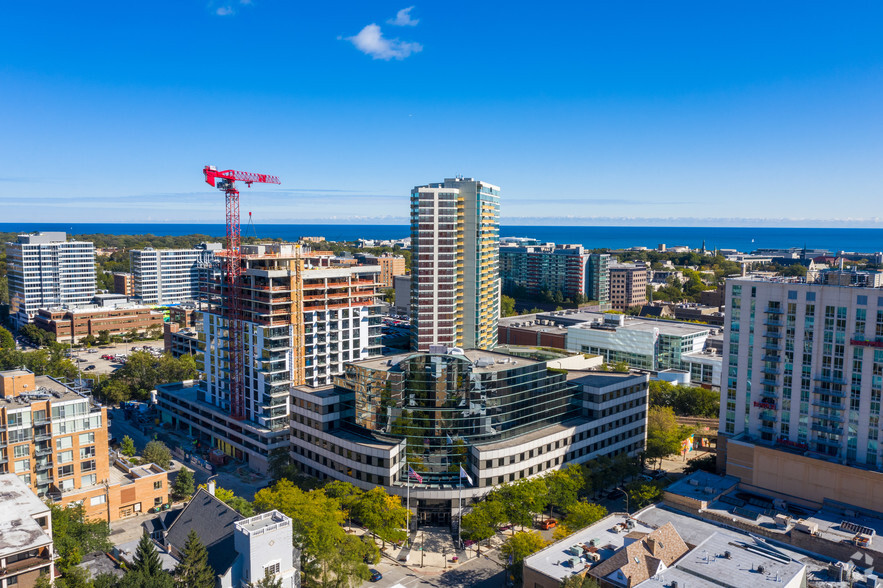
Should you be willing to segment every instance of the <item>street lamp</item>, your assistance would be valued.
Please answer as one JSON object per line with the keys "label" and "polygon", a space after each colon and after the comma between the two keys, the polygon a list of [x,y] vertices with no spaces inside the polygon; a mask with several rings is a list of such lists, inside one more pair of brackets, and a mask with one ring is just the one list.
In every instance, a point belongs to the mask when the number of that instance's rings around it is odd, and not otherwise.
{"label": "street lamp", "polygon": [[620,490],[624,493],[626,502],[626,512],[628,516],[630,514],[629,507],[629,497],[628,493],[624,488],[620,487],[617,488]]}

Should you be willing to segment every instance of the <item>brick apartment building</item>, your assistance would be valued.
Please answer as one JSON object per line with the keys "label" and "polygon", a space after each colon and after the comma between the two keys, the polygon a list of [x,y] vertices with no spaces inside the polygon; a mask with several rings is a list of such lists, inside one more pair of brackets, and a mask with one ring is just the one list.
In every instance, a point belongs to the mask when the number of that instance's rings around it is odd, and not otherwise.
{"label": "brick apartment building", "polygon": [[609,268],[609,293],[611,308],[617,310],[626,310],[632,307],[645,305],[647,301],[646,291],[649,278],[647,267],[642,263],[629,264],[619,263],[610,263]]}
{"label": "brick apartment building", "polygon": [[112,521],[146,511],[168,500],[168,480],[166,471],[153,464],[135,467],[109,453],[106,409],[49,376],[36,376],[27,369],[0,371],[0,427],[6,432],[0,435],[0,473],[16,474],[38,497],[50,499],[64,506],[81,501],[87,517]]}
{"label": "brick apartment building", "polygon": [[123,295],[127,297],[134,296],[134,276],[130,273],[113,273],[114,285],[114,293]]}

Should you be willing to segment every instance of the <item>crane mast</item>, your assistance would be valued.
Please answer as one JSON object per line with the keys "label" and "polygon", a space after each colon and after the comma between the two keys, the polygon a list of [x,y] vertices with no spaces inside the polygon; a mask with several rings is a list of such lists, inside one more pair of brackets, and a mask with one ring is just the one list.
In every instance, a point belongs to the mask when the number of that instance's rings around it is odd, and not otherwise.
{"label": "crane mast", "polygon": [[208,184],[224,192],[226,204],[226,253],[223,270],[226,290],[223,295],[223,305],[228,331],[228,368],[230,376],[229,388],[230,394],[230,414],[234,419],[241,420],[245,418],[245,338],[242,307],[242,265],[239,193],[235,186],[235,181],[241,181],[250,187],[252,183],[268,183],[281,184],[279,178],[275,176],[230,170],[219,171],[213,166],[206,166],[203,171]]}

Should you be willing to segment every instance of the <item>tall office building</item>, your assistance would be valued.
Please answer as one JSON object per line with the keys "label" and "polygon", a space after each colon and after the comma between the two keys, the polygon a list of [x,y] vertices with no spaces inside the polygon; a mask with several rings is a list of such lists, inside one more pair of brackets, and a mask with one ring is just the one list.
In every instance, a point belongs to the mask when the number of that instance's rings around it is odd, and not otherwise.
{"label": "tall office building", "polygon": [[151,248],[130,251],[130,258],[133,280],[133,296],[144,304],[174,304],[200,298],[200,278],[210,265],[215,252],[221,250],[221,245],[216,243],[205,243],[191,249],[165,249],[159,250]]}
{"label": "tall office building", "polygon": [[744,484],[818,503],[826,499],[883,511],[883,499],[878,490],[883,480],[881,472],[881,395],[883,391],[883,288],[827,284],[833,279],[823,274],[815,284],[796,279],[748,277],[727,280],[724,357],[727,367],[721,383],[722,393],[720,424],[727,473],[739,477]]}
{"label": "tall office building", "polygon": [[609,263],[609,299],[612,308],[616,310],[626,310],[632,307],[647,304],[647,286],[649,279],[647,266],[640,262],[632,264],[624,263]]}
{"label": "tall office building", "polygon": [[75,306],[89,303],[96,293],[95,250],[91,242],[68,241],[65,232],[45,232],[35,234],[19,235],[16,242],[7,243],[8,283],[11,307],[10,316],[17,327],[29,323],[36,313],[37,309],[62,306]]}
{"label": "tall office building", "polygon": [[594,300],[601,304],[608,304],[610,300],[610,275],[609,271],[610,259],[610,254],[589,254],[586,266],[586,294],[589,300]]}
{"label": "tall office building", "polygon": [[415,187],[411,193],[412,278],[411,291],[412,324],[411,345],[414,350],[428,351],[430,345],[438,344],[463,347],[490,348],[496,344],[499,312],[499,210],[500,188],[471,178],[447,178],[441,183]]}
{"label": "tall office building", "polygon": [[243,267],[240,304],[242,308],[245,349],[243,419],[239,421],[230,415],[231,395],[228,343],[228,320],[224,305],[225,282],[220,279],[209,289],[200,337],[204,342],[203,379],[197,382],[176,383],[158,387],[158,407],[164,420],[208,445],[246,462],[255,470],[267,472],[270,451],[287,446],[289,422],[288,394],[291,385],[319,386],[329,384],[334,376],[343,372],[345,362],[379,356],[382,347],[380,308],[377,298],[379,266],[368,265],[312,267],[312,260],[295,245],[281,243],[272,245],[242,245]]}

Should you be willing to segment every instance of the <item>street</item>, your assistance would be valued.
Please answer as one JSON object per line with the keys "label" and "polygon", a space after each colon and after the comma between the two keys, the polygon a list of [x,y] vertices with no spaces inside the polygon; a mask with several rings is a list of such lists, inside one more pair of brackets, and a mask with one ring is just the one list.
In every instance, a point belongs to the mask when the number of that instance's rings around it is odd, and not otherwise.
{"label": "street", "polygon": [[[408,587],[423,586],[446,587],[462,587],[497,588],[505,585],[505,572],[497,562],[487,558],[483,555],[479,558],[471,559],[453,569],[422,572],[419,563],[412,563],[407,566],[393,562],[387,558],[373,567],[383,574],[383,578],[377,582],[366,582],[361,585],[365,588],[373,586],[380,588],[390,588],[397,585]],[[490,557],[495,557],[497,552],[490,552]]]}

